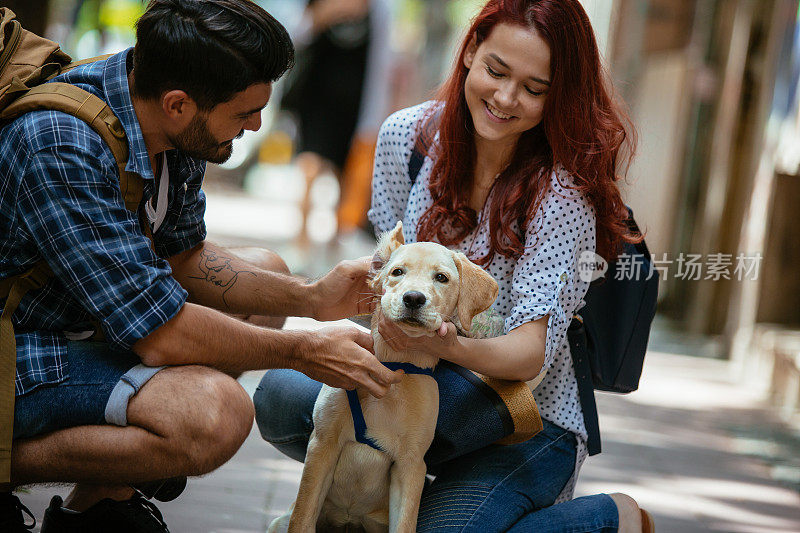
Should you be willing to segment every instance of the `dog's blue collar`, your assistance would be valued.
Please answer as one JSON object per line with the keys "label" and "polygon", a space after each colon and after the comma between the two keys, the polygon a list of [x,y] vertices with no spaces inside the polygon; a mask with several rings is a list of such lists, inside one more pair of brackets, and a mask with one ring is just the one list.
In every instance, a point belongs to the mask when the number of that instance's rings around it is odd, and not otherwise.
{"label": "dog's blue collar", "polygon": [[[361,443],[366,444],[379,451],[384,451],[374,440],[366,435],[366,425],[356,389],[346,391],[354,425],[356,440]],[[418,374],[432,376],[433,372],[433,368],[422,368],[410,363],[398,362],[383,362],[384,366],[391,370],[396,370],[401,369],[407,374]]]}

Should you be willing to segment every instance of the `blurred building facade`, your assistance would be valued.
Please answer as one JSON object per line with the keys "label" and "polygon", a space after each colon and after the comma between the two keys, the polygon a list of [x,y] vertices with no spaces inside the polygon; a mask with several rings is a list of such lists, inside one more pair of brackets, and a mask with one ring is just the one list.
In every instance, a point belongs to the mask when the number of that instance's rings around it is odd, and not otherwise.
{"label": "blurred building facade", "polygon": [[770,391],[785,418],[798,422],[800,399],[800,230],[795,219],[800,201],[798,112],[798,1],[792,0],[617,0],[606,2],[586,2],[591,16],[607,23],[594,25],[608,35],[599,35],[613,79],[628,105],[639,135],[638,152],[628,176],[625,196],[647,234],[647,241],[663,279],[659,309],[677,328],[689,334],[713,336],[718,342],[717,355],[735,360],[744,380]]}

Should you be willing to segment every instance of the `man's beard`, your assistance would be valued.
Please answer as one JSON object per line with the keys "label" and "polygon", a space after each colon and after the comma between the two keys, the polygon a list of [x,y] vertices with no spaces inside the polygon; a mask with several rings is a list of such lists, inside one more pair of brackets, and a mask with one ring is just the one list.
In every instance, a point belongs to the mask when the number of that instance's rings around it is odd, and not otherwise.
{"label": "man's beard", "polygon": [[[232,140],[220,143],[216,140],[209,130],[206,118],[198,113],[193,118],[184,130],[173,139],[173,145],[179,150],[194,158],[214,163],[221,164],[228,160],[232,153]],[[235,138],[239,138],[244,134],[243,129]]]}

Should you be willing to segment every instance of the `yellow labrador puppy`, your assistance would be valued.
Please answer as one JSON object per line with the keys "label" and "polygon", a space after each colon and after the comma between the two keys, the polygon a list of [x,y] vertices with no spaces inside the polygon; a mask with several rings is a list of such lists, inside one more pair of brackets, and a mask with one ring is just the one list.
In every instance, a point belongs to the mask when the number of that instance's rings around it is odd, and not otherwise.
{"label": "yellow labrador puppy", "polygon": [[[376,356],[384,363],[410,363],[403,380],[380,399],[358,390],[355,408],[348,400],[347,391],[323,385],[313,411],[314,430],[311,435],[297,499],[290,510],[270,525],[269,532],[350,531],[363,529],[368,532],[414,532],[426,473],[423,458],[433,439],[438,413],[438,388],[435,380],[421,371],[429,374],[439,359],[416,351],[394,352],[378,332],[377,323],[381,313],[394,322],[409,336],[434,335],[445,319],[469,327],[474,316],[488,308],[497,297],[498,287],[494,279],[462,254],[433,243],[404,244],[402,225],[399,221],[395,229],[382,237],[376,253],[380,267],[372,281],[374,291],[382,296],[372,319],[372,332]],[[355,411],[362,412],[366,430],[358,441],[356,436]]]}

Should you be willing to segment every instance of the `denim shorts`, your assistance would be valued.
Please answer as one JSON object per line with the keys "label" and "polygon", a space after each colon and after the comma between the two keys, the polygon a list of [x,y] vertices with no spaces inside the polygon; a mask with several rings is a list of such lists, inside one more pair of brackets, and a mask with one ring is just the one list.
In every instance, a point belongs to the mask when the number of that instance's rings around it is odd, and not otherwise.
{"label": "denim shorts", "polygon": [[148,367],[143,365],[137,355],[132,352],[113,351],[106,342],[70,341],[68,345],[66,368],[67,378],[62,382],[41,386],[16,398],[13,439],[27,438],[71,427],[88,425],[111,424],[122,426],[127,425],[127,407],[129,401],[149,379],[164,367]]}

